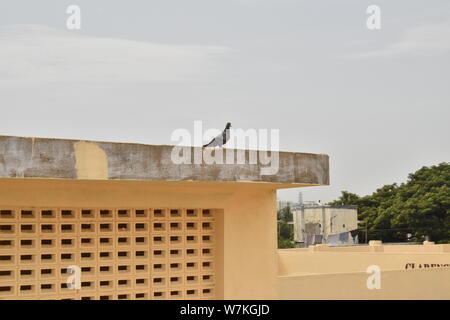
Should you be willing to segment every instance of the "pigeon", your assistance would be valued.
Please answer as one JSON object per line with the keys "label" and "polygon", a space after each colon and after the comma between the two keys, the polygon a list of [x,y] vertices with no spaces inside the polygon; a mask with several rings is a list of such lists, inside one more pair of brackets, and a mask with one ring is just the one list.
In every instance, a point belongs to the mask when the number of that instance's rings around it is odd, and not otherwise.
{"label": "pigeon", "polygon": [[214,138],[207,144],[203,145],[203,147],[216,147],[216,146],[220,147],[226,144],[228,141],[230,137],[230,131],[231,123],[227,123],[225,128],[223,132],[219,135]]}

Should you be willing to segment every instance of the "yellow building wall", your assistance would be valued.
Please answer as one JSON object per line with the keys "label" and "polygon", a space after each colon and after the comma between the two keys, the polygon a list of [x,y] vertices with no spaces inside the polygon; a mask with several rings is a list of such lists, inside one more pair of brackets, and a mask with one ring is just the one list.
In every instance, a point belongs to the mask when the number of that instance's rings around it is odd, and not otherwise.
{"label": "yellow building wall", "polygon": [[[280,299],[450,299],[450,245],[423,245],[419,246],[399,245],[383,245],[371,247],[369,246],[333,248],[325,246],[313,247],[306,249],[288,249],[278,250],[279,266],[278,290]],[[381,289],[367,289],[367,278],[373,274],[367,272],[367,267],[375,265],[380,268]],[[414,263],[414,268],[410,265]]]}
{"label": "yellow building wall", "polygon": [[[338,250],[334,251],[302,251],[294,249],[292,250],[278,250],[280,275],[305,274],[320,274],[335,273],[358,272],[365,272],[368,266],[373,265],[377,265],[383,270],[405,270],[408,264],[415,263],[415,268],[419,268],[419,265],[430,264],[450,264],[450,253],[436,252],[417,252],[405,251],[407,246],[396,246],[403,247],[403,252],[360,252],[342,251]],[[369,247],[361,247],[367,249]]]}
{"label": "yellow building wall", "polygon": [[[436,268],[418,269],[418,265],[450,264],[450,245],[348,247],[330,248],[325,246],[302,249],[277,250],[276,217],[276,194],[273,185],[262,183],[192,182],[188,181],[172,182],[112,181],[90,180],[4,179],[0,181],[0,207],[33,207],[40,208],[51,207],[100,208],[104,207],[131,208],[210,208],[215,210],[215,268],[215,299],[412,299],[450,299],[450,268]],[[369,265],[378,265],[381,269],[381,290],[367,290],[366,283],[368,276],[366,270]],[[406,269],[406,264],[415,263],[415,269]]]}
{"label": "yellow building wall", "polygon": [[364,272],[348,273],[326,274],[320,274],[305,276],[280,276],[278,283],[279,299],[288,300],[307,300],[312,299],[316,300],[320,299],[345,300],[349,299],[356,300],[374,300],[378,299],[382,300],[397,299],[425,300],[430,299],[437,300],[450,299],[450,290],[449,283],[450,271],[442,269],[429,269],[427,270],[390,270],[381,272],[381,288],[369,290],[365,284],[369,275]]}
{"label": "yellow building wall", "polygon": [[209,208],[218,209],[216,218],[215,264],[216,282],[215,297],[219,299],[271,299],[277,297],[277,278],[276,199],[275,189],[268,184],[253,183],[175,182],[107,181],[32,179],[2,179],[0,183],[0,206],[57,207],[74,207],[78,208],[89,207],[181,208]]}

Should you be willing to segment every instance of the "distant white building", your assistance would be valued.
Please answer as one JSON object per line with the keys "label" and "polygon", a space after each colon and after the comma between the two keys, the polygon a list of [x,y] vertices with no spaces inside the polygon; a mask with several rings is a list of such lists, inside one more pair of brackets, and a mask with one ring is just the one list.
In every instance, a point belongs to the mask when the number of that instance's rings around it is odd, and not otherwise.
{"label": "distant white building", "polygon": [[294,241],[301,247],[306,247],[313,244],[324,243],[334,246],[358,243],[357,236],[353,237],[351,231],[358,229],[357,206],[338,206],[320,205],[319,203],[305,202],[301,205],[293,208],[294,232]]}

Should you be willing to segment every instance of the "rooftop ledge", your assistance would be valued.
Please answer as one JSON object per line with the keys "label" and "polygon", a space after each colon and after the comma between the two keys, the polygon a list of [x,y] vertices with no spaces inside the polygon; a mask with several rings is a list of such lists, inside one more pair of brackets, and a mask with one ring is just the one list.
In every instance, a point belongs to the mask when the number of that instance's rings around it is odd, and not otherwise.
{"label": "rooftop ledge", "polygon": [[[118,180],[165,181],[250,182],[278,184],[282,187],[293,187],[309,185],[329,185],[329,156],[324,154],[253,151],[232,149],[189,147],[178,147],[166,145],[152,145],[44,138],[0,136],[0,179],[21,178],[34,178]],[[222,163],[212,163],[214,157],[223,159]]]}

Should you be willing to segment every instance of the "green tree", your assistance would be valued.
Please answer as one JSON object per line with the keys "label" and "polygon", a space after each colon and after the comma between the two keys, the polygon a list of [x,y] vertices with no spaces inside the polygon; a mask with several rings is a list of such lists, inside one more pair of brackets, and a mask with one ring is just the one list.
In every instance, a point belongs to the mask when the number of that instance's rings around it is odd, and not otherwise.
{"label": "green tree", "polygon": [[293,220],[293,216],[292,211],[289,205],[278,211],[278,220],[280,220],[284,222],[289,222]]}
{"label": "green tree", "polygon": [[293,215],[290,206],[289,206],[277,211],[278,223],[278,248],[294,248],[294,240],[293,238],[294,234],[293,229],[293,225],[288,223],[293,220]]}
{"label": "green tree", "polygon": [[345,191],[341,191],[341,195],[338,200],[333,201],[328,204],[332,205],[355,205],[359,202],[357,201],[361,198],[359,196],[355,194],[344,190]]}
{"label": "green tree", "polygon": [[436,166],[424,167],[409,175],[407,182],[400,185],[395,184],[383,186],[370,195],[361,197],[347,191],[342,191],[342,195],[336,200],[329,203],[333,205],[358,205],[358,219],[367,222],[369,231],[369,239],[380,239],[386,242],[406,241],[406,233],[412,233],[414,241],[423,241],[426,235],[438,243],[450,243],[450,163],[442,163]]}
{"label": "green tree", "polygon": [[394,227],[400,227],[407,226],[412,229],[415,240],[422,240],[425,236],[429,236],[432,240],[441,243],[446,243],[450,242],[450,163],[442,163],[436,166],[424,167],[408,176],[408,183],[400,185],[392,204],[388,211],[392,217],[392,223]]}

